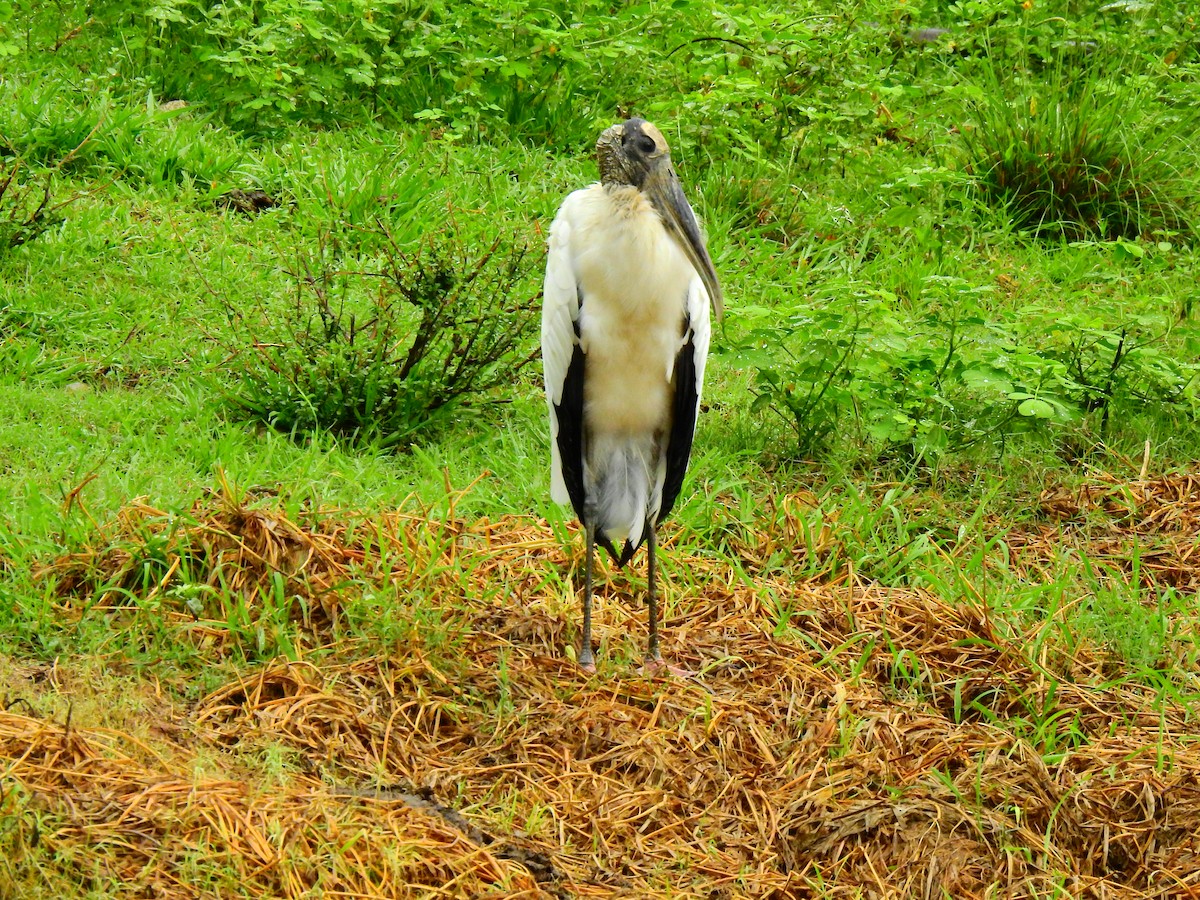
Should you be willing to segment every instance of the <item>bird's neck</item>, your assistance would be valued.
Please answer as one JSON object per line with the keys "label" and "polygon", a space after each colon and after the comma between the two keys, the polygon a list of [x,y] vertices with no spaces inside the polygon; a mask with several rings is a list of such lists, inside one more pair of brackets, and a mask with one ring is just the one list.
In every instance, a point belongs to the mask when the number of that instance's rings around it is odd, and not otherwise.
{"label": "bird's neck", "polygon": [[654,211],[653,206],[642,192],[632,185],[617,183],[606,184],[602,182],[607,197],[612,206],[614,214],[622,218],[627,218]]}

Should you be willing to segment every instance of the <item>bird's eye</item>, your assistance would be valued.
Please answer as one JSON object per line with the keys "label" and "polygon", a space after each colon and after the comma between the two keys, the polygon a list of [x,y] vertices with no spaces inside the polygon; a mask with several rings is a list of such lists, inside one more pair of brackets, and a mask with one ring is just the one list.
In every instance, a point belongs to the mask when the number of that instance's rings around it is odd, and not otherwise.
{"label": "bird's eye", "polygon": [[656,148],[655,141],[647,135],[642,134],[639,138],[637,144],[640,151],[647,154],[652,153]]}

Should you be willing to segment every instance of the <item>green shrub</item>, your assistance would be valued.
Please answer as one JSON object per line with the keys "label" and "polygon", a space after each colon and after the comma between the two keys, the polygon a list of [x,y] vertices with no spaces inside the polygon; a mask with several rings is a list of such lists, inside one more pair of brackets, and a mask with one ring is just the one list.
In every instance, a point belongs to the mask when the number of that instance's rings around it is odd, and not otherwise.
{"label": "green shrub", "polygon": [[629,89],[644,83],[645,69],[625,65],[632,58],[648,59],[644,35],[663,32],[681,16],[672,3],[653,3],[643,11],[612,10],[609,4],[592,0],[577,4],[452,3],[441,0],[415,6],[406,2],[357,0],[315,3],[308,0],[235,0],[213,5],[189,0],[101,0],[92,16],[101,22],[126,77],[158,95],[206,105],[230,123],[249,128],[272,127],[297,118],[326,120],[371,117],[424,120],[441,134],[458,138],[501,132],[557,144],[591,143],[598,122],[608,122],[616,105],[631,98]]}
{"label": "green shrub", "polygon": [[1200,364],[1182,360],[1166,346],[1170,315],[1142,315],[1123,319],[1079,305],[1066,310],[1060,302],[1003,316],[987,313],[988,288],[974,288],[957,278],[926,277],[919,310],[902,310],[895,295],[852,281],[829,282],[800,309],[743,308],[736,313],[748,327],[734,347],[738,361],[755,369],[755,406],[780,416],[794,433],[796,455],[811,458],[839,445],[855,444],[888,457],[934,460],[943,454],[989,443],[1002,453],[1007,439],[1021,433],[1064,431],[1088,419],[1101,438],[1106,438],[1115,413],[1195,406]]}
{"label": "green shrub", "polygon": [[451,232],[406,253],[390,243],[376,271],[345,272],[338,267],[343,258],[336,240],[326,235],[314,252],[301,251],[293,277],[295,293],[283,314],[264,309],[253,319],[229,308],[237,343],[233,366],[235,386],[227,395],[234,414],[295,435],[321,430],[352,440],[387,447],[401,445],[433,427],[449,412],[499,386],[512,383],[515,372],[533,357],[528,348],[537,308],[537,289],[529,278],[533,265],[524,247],[506,247],[499,238],[481,249]]}
{"label": "green shrub", "polygon": [[1064,399],[1069,383],[1066,364],[1009,344],[1008,336],[980,318],[972,289],[961,281],[948,285],[953,301],[914,317],[898,312],[896,296],[852,282],[835,286],[835,296],[811,302],[814,309],[773,316],[750,330],[740,348],[741,360],[756,367],[756,406],[783,416],[796,436],[795,453],[807,458],[827,450],[835,436],[843,443],[856,441],[892,455],[924,459],[1053,421],[1069,421],[1074,411]]}
{"label": "green shrub", "polygon": [[567,149],[590,149],[600,128],[633,113],[688,123],[681,135],[670,135],[678,148],[754,154],[811,147],[815,154],[839,152],[858,143],[858,130],[875,131],[879,94],[913,89],[905,60],[892,50],[896,35],[906,30],[907,5],[899,0],[862,0],[808,16],[785,4],[777,8],[722,7],[690,0],[656,0],[635,4],[590,0],[533,4],[496,0],[462,4],[443,0],[414,4],[400,0],[235,0],[214,4],[190,0],[96,0],[86,8],[35,9],[43,42],[52,46],[66,33],[79,33],[61,50],[89,63],[101,53],[108,71],[93,86],[131,96],[186,100],[243,129],[272,129],[297,120],[328,123],[371,120],[424,122],[432,133],[451,140],[524,140]]}
{"label": "green shrub", "polygon": [[51,204],[51,177],[47,175],[29,182],[19,178],[22,168],[18,161],[7,165],[0,164],[0,251],[10,249],[32,240],[62,220],[56,213],[59,207]]}

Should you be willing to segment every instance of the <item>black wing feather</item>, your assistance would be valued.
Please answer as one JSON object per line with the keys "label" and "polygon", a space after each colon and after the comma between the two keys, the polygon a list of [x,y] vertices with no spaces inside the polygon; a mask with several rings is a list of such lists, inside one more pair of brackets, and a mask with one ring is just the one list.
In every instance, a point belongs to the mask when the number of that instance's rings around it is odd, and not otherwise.
{"label": "black wing feather", "polygon": [[557,441],[564,480],[572,506],[581,522],[585,521],[585,499],[583,453],[583,420],[585,355],[580,346],[576,343],[562,388],[560,401],[555,406],[558,428]]}
{"label": "black wing feather", "polygon": [[679,494],[687,468],[694,436],[699,403],[694,336],[688,321],[685,326],[688,339],[676,358],[672,424],[667,438],[666,455],[666,473],[657,521],[662,522],[669,514]]}

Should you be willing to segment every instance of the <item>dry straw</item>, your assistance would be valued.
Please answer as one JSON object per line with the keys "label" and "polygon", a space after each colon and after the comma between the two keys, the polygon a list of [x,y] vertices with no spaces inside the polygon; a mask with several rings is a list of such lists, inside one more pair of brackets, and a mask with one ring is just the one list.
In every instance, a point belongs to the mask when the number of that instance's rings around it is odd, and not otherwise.
{"label": "dry straw", "polygon": [[[331,646],[347,590],[437,591],[455,624],[453,649],[350,647],[343,663],[273,663],[220,688],[158,732],[153,748],[126,734],[29,716],[24,704],[0,715],[0,819],[11,866],[48,849],[128,888],[128,896],[397,897],[891,898],[1200,897],[1200,762],[1191,710],[1132,682],[1110,679],[1101,656],[1082,650],[1048,668],[980,604],[845,580],[833,586],[764,575],[747,584],[718,557],[674,557],[699,589],[675,598],[667,625],[673,659],[702,673],[693,682],[644,678],[616,652],[640,642],[642,611],[606,594],[597,629],[611,660],[598,678],[584,679],[563,656],[575,636],[574,598],[548,587],[547,572],[564,565],[564,549],[544,523],[529,517],[442,525],[418,516],[388,515],[349,524],[345,516],[315,513],[299,525],[268,505],[249,507],[225,497],[201,501],[185,521],[140,505],[125,510],[93,551],[61,558],[43,574],[57,579],[66,616],[91,603],[121,614],[128,595],[96,584],[165,597],[180,570],[250,598],[277,573],[305,598],[311,641]],[[1142,574],[1182,585],[1198,536],[1200,492],[1192,475],[1046,496],[1042,505],[1064,520],[1018,539],[1020,564],[1037,571],[1037,547],[1080,538],[1088,509],[1109,509],[1101,542],[1119,560],[1123,541],[1153,533],[1173,555]],[[283,786],[265,784],[232,762],[220,778],[196,774],[197,747],[219,760],[249,748],[281,745],[301,760]],[[167,572],[150,582],[136,578],[137,548],[149,535],[166,542]],[[779,637],[768,597],[785,597],[802,615]],[[205,632],[181,610],[181,641]],[[1039,735],[1012,725],[1038,721]]]}

